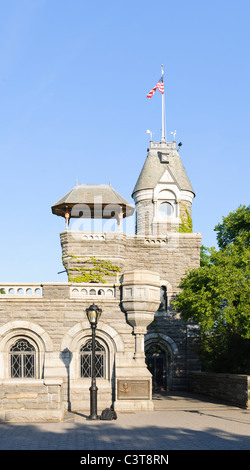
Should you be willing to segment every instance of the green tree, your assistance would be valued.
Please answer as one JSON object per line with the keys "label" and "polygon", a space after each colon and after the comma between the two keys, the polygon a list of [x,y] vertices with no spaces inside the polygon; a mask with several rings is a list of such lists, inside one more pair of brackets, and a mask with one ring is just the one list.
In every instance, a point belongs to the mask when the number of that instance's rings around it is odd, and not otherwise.
{"label": "green tree", "polygon": [[218,245],[220,249],[202,247],[201,254],[201,267],[189,272],[182,280],[180,284],[181,291],[174,301],[174,307],[178,310],[185,321],[191,320],[200,325],[201,337],[201,357],[204,369],[225,372],[250,373],[250,249],[249,244],[250,228],[249,224],[250,218],[249,207],[241,206],[224,218],[222,223],[216,226]]}
{"label": "green tree", "polygon": [[233,212],[229,213],[227,217],[223,217],[223,222],[216,225],[214,230],[218,232],[217,235],[217,242],[220,249],[224,248],[230,243],[243,243],[249,247],[250,243],[250,206],[246,207],[245,205],[243,206],[239,206],[239,208]]}

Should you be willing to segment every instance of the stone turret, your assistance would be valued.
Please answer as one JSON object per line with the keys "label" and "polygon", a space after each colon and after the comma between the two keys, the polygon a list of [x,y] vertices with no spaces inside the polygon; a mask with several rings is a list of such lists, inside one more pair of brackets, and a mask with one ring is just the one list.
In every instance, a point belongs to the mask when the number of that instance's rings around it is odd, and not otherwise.
{"label": "stone turret", "polygon": [[[110,184],[77,184],[72,190],[52,206],[52,213],[65,218],[66,222],[66,229],[61,235],[62,256],[63,264],[67,272],[69,281],[74,282],[115,282],[118,273],[122,270],[124,262],[124,254],[125,248],[124,239],[124,235],[122,231],[122,219],[133,214],[134,210],[134,206],[124,199],[118,192],[114,190]],[[99,219],[103,222],[108,220],[117,225],[118,231],[107,231],[97,232],[95,229],[90,232],[79,230],[79,223],[86,223],[86,219]],[[71,225],[71,230],[69,230],[69,223],[72,218],[74,221]]]}
{"label": "stone turret", "polygon": [[147,236],[165,236],[171,231],[179,231],[180,226],[186,226],[186,231],[192,231],[191,226],[191,211],[192,201],[195,195],[194,191],[189,180],[174,142],[170,143],[163,142],[157,143],[151,141],[146,160],[140,174],[132,194],[136,207],[136,234]]}

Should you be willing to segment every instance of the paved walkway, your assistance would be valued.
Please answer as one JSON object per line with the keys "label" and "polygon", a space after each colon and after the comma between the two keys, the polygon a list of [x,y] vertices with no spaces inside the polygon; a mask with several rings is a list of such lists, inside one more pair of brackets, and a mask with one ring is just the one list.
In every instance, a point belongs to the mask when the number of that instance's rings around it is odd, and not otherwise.
{"label": "paved walkway", "polygon": [[85,412],[66,413],[64,422],[56,423],[49,422],[33,423],[0,423],[0,450],[16,450],[20,449],[33,450],[79,450],[84,451],[103,450],[126,450],[130,451],[143,450],[147,451],[154,450],[160,451],[181,450],[250,450],[250,411],[228,405],[202,397],[183,393],[171,394],[163,396],[159,394],[154,396],[155,410],[149,412],[119,413],[116,421],[87,421]]}

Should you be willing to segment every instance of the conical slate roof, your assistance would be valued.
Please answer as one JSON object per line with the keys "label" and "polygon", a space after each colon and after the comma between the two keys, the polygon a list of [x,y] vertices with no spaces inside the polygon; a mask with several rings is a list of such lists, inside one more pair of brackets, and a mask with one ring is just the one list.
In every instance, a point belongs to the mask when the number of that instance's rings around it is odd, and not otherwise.
{"label": "conical slate roof", "polygon": [[[123,217],[132,215],[134,211],[134,206],[127,201],[117,192],[112,188],[110,184],[78,184],[62,198],[52,206],[52,213],[64,217],[65,215],[66,207],[71,213],[71,217],[79,218],[79,212],[77,208],[81,209],[79,205],[87,206],[91,212],[91,217],[112,218],[111,210],[117,210],[117,207],[121,207],[123,211]],[[72,210],[76,205],[76,211]],[[84,213],[88,214],[88,211],[84,211]],[[105,211],[105,207],[109,209]]]}
{"label": "conical slate roof", "polygon": [[179,188],[181,190],[190,191],[195,194],[186,172],[180,157],[176,148],[172,149],[170,153],[169,152],[168,162],[162,162],[161,159],[160,152],[154,149],[150,148],[146,159],[134,189],[132,195],[136,192],[143,189],[153,189],[157,184],[167,169]]}

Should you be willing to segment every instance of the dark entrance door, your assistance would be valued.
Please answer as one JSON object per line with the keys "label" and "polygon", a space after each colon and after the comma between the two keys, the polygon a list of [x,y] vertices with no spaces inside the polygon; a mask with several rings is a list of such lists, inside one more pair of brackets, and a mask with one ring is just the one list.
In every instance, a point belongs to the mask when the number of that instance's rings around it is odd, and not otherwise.
{"label": "dark entrance door", "polygon": [[166,353],[159,345],[155,344],[150,346],[150,348],[146,350],[146,363],[148,368],[152,375],[152,380],[153,390],[161,390],[166,389]]}

